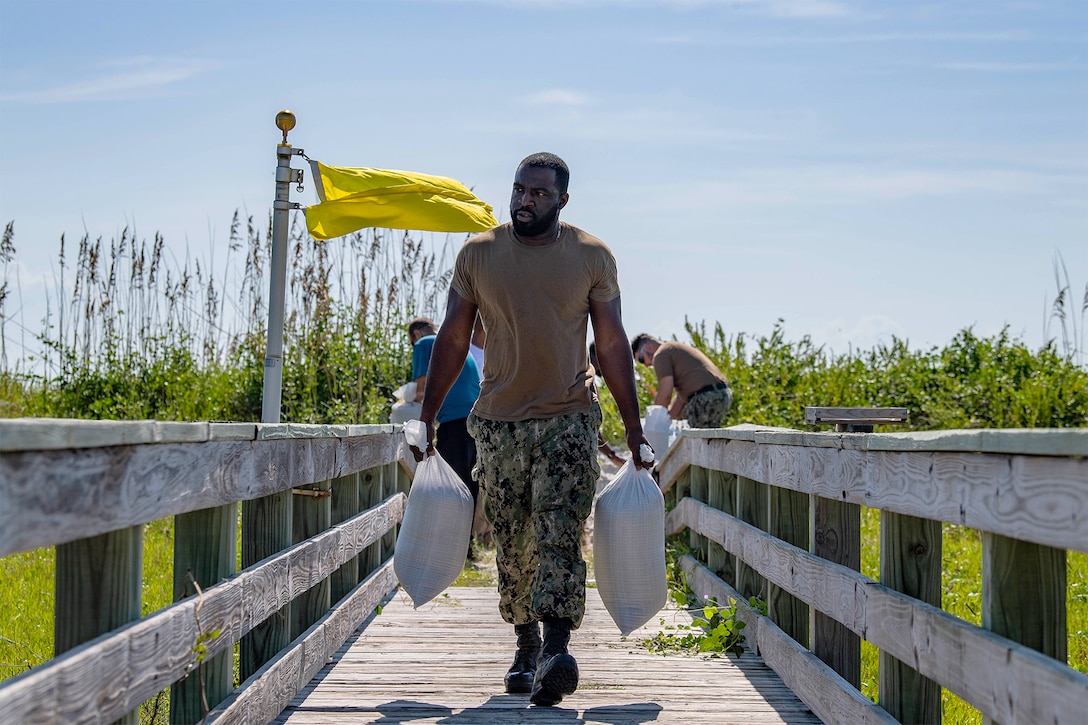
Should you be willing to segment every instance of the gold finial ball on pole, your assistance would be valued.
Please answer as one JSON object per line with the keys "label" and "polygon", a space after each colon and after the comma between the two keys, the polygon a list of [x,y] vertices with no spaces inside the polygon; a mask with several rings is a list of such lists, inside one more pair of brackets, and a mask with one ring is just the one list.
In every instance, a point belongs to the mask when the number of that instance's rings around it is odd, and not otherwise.
{"label": "gold finial ball on pole", "polygon": [[296,124],[296,119],[294,114],[290,111],[285,109],[277,113],[275,120],[276,126],[283,132],[283,144],[286,145],[288,132],[294,128]]}

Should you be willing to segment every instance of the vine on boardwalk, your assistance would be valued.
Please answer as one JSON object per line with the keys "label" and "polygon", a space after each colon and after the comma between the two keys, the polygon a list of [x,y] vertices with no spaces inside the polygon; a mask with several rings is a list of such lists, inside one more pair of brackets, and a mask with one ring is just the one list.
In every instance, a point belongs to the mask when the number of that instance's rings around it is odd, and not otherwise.
{"label": "vine on boardwalk", "polygon": [[[679,565],[679,556],[676,546],[669,546],[671,562],[668,572],[669,597],[679,608],[692,616],[691,624],[666,625],[664,617],[659,620],[664,630],[638,642],[652,653],[664,655],[676,653],[709,654],[716,657],[721,653],[737,656],[743,653],[745,638],[742,632],[746,624],[737,618],[737,605],[735,600],[730,600],[728,605],[719,605],[714,597],[704,597],[701,603],[688,585],[686,577]],[[754,596],[748,602],[752,608],[765,614],[766,604]]]}

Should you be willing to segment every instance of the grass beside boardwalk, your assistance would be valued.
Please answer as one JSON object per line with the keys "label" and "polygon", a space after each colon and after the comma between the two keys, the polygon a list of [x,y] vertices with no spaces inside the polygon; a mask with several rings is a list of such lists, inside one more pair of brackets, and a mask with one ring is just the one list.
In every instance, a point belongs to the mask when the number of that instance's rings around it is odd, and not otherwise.
{"label": "grass beside boardwalk", "polygon": [[[976,626],[981,626],[982,612],[982,540],[978,531],[951,524],[943,524],[942,582],[942,609]],[[1069,552],[1067,564],[1068,665],[1074,669],[1088,674],[1088,553]],[[862,573],[879,582],[879,532],[880,512],[874,509],[862,508]],[[978,724],[982,722],[981,712],[947,690],[942,690],[943,722],[958,725]],[[878,698],[878,648],[862,641],[862,693],[875,702]]]}

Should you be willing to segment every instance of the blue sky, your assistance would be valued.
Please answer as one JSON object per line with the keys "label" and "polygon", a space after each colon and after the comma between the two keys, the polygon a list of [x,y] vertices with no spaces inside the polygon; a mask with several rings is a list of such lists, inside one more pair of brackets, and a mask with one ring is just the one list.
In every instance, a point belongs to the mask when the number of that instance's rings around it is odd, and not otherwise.
{"label": "blue sky", "polygon": [[[905,337],[915,349],[943,345],[965,326],[988,336],[1006,326],[1033,347],[1044,343],[1047,302],[1055,297],[1054,260],[1061,253],[1079,302],[1088,278],[1088,2],[778,0],[279,2],[275,0],[163,2],[0,0],[0,130],[5,146],[5,172],[0,177],[0,224],[14,220],[22,320],[36,331],[45,288],[52,288],[60,234],[116,237],[127,224],[145,238],[159,231],[178,257],[223,248],[235,208],[265,218],[273,195],[277,110],[288,107],[299,117],[290,142],[325,164],[403,169],[454,177],[473,188],[506,221],[510,182],[518,160],[539,149],[559,153],[572,168],[571,199],[562,217],[607,241],[619,261],[627,331],[684,337],[683,320],[720,322],[728,334],[768,335],[780,318],[788,340],[805,335],[839,353]],[[293,199],[313,203],[312,184]]]}

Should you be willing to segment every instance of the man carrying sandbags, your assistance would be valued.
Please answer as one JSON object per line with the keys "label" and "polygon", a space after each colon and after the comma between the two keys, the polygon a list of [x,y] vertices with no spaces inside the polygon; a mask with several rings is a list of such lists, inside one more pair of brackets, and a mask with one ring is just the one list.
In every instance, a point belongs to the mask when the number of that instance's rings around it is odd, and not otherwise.
{"label": "man carrying sandbags", "polygon": [[501,617],[513,625],[518,639],[514,662],[504,680],[507,693],[526,693],[534,705],[555,705],[577,688],[579,668],[567,649],[571,631],[580,625],[585,609],[586,566],[581,549],[583,527],[591,509],[599,468],[596,457],[597,433],[602,420],[586,350],[587,327],[591,321],[602,374],[617,403],[635,465],[644,467],[638,452],[645,439],[641,426],[631,358],[623,326],[616,262],[606,244],[576,227],[559,223],[559,213],[568,200],[569,169],[553,153],[528,156],[517,167],[510,204],[511,222],[469,239],[458,253],[444,320],[436,339],[420,417],[432,441],[434,419],[466,356],[477,311],[487,331],[487,374],[467,425],[478,447],[477,473],[496,544]]}

